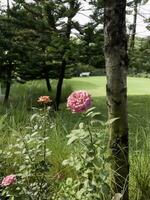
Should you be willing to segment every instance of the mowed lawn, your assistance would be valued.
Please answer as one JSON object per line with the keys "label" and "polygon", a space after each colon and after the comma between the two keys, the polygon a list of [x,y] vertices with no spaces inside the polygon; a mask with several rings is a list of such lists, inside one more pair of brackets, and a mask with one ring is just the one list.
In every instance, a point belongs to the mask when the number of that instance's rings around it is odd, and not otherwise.
{"label": "mowed lawn", "polygon": [[[90,77],[74,78],[66,80],[65,81],[66,83],[71,84],[71,85],[74,90],[79,89],[84,89],[88,91],[89,91],[90,94],[95,97],[104,96],[106,96],[106,89],[105,91],[106,83],[106,77],[102,77],[104,76],[100,77]],[[150,79],[144,78],[138,78],[128,77],[128,95],[150,95]]]}

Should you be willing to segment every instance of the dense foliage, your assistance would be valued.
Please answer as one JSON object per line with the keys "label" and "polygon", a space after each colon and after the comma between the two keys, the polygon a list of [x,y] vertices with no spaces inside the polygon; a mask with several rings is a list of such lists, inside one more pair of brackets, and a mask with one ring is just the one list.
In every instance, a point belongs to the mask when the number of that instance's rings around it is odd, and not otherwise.
{"label": "dense foliage", "polygon": [[136,76],[150,77],[149,75],[150,71],[150,61],[149,57],[150,53],[150,38],[148,37],[147,39],[137,38],[136,41],[134,50],[130,51],[129,50],[130,66],[129,72],[133,75]]}

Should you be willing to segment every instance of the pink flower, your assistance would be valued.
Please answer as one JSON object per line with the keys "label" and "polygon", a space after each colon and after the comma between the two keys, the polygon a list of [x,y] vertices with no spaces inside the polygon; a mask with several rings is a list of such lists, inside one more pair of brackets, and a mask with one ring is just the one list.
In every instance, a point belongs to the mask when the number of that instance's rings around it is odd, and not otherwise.
{"label": "pink flower", "polygon": [[4,177],[0,185],[3,187],[4,186],[8,186],[13,185],[16,181],[16,175],[9,175],[5,177]]}
{"label": "pink flower", "polygon": [[87,110],[91,105],[91,96],[87,93],[89,92],[85,91],[79,90],[81,91],[76,91],[72,93],[71,94],[68,98],[67,101],[67,107],[73,111],[71,112],[83,112]]}
{"label": "pink flower", "polygon": [[47,104],[51,102],[52,102],[52,101],[49,96],[40,96],[37,101],[38,103]]}

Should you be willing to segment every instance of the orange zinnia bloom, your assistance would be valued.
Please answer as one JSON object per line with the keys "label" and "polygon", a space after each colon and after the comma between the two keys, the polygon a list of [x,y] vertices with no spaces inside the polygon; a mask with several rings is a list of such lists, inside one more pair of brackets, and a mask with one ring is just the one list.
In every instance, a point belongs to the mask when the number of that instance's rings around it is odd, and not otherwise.
{"label": "orange zinnia bloom", "polygon": [[40,96],[37,101],[38,103],[47,104],[51,102],[52,102],[52,101],[49,96]]}

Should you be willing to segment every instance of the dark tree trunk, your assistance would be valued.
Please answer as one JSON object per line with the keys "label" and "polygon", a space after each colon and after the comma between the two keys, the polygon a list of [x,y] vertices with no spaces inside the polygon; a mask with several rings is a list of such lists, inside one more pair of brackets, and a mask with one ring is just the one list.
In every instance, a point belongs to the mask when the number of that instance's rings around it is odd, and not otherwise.
{"label": "dark tree trunk", "polygon": [[61,98],[62,88],[64,76],[65,73],[66,63],[65,59],[63,59],[60,70],[59,78],[57,86],[57,91],[55,101],[56,104],[55,107],[57,111],[59,108],[60,100]]}
{"label": "dark tree trunk", "polygon": [[[11,84],[12,69],[12,66],[10,65],[7,66],[7,72],[6,70],[7,76],[6,74],[7,78],[6,76],[5,87],[5,91],[4,104],[7,104],[9,99],[10,90]],[[10,8],[10,4],[9,0],[7,0],[7,14],[8,20],[10,16],[9,15]]]}
{"label": "dark tree trunk", "polygon": [[47,77],[45,77],[47,88],[49,92],[52,90],[52,89],[49,78]]}
{"label": "dark tree trunk", "polygon": [[107,95],[108,119],[119,118],[115,121],[109,126],[110,134],[110,148],[112,155],[113,160],[112,165],[112,169],[114,173],[113,176],[114,180],[112,181],[115,193],[123,193],[123,197],[122,200],[129,200],[128,193],[128,179],[129,173],[128,150],[128,132],[127,109],[127,69],[128,65],[127,46],[126,26],[125,17],[126,0],[119,1],[117,0],[105,0],[105,21],[104,26],[105,48],[105,61],[106,65],[107,85]]}
{"label": "dark tree trunk", "polygon": [[133,23],[131,36],[130,43],[130,49],[133,50],[134,49],[135,41],[136,30],[137,22],[137,14],[138,4],[137,0],[134,2],[134,10]]}
{"label": "dark tree trunk", "polygon": [[75,0],[70,0],[72,1],[68,1],[69,4],[68,17],[66,31],[65,37],[66,41],[65,48],[64,46],[64,51],[62,55],[62,60],[61,67],[60,71],[59,78],[57,86],[56,96],[55,100],[56,106],[56,110],[60,109],[59,108],[60,101],[62,88],[63,81],[65,73],[66,65],[67,65],[67,61],[65,57],[65,55],[66,51],[70,48],[69,45],[70,36],[71,32],[72,24],[72,19],[76,14],[80,6],[80,3],[79,2]]}
{"label": "dark tree trunk", "polygon": [[48,91],[50,92],[52,89],[49,78],[49,76],[47,68],[45,66],[44,70],[44,74],[47,87]]}
{"label": "dark tree trunk", "polygon": [[63,81],[65,73],[65,71],[67,63],[66,58],[65,60],[64,56],[66,52],[66,48],[67,49],[69,48],[68,44],[69,45],[68,43],[70,38],[71,28],[71,19],[73,18],[68,18],[67,26],[66,35],[66,47],[65,47],[63,56],[60,70],[58,84],[57,83],[57,88],[55,100],[55,109],[58,110],[59,108],[60,101],[61,97],[62,89]]}
{"label": "dark tree trunk", "polygon": [[9,99],[10,90],[11,84],[12,70],[11,66],[10,68],[9,66],[7,69],[7,78],[5,84],[5,91],[4,104],[7,104]]}

